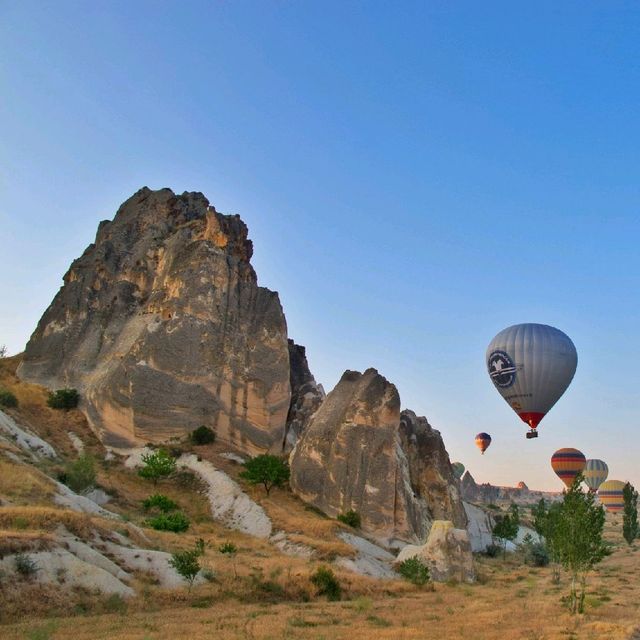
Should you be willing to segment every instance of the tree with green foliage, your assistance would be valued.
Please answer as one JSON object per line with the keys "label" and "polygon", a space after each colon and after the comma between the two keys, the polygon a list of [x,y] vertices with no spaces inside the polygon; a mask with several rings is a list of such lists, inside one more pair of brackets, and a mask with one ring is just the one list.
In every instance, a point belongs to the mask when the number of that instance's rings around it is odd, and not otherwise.
{"label": "tree with green foliage", "polygon": [[290,471],[287,463],[282,459],[274,455],[266,454],[262,454],[248,460],[244,464],[245,470],[239,474],[243,479],[254,485],[260,484],[264,486],[265,490],[268,496],[272,487],[281,487],[286,483],[290,475]]}
{"label": "tree with green foliage", "polygon": [[338,601],[341,599],[342,589],[337,578],[334,573],[330,568],[321,565],[310,578],[311,582],[316,586],[319,595],[326,595],[329,601]]}
{"label": "tree with green foliage", "polygon": [[238,548],[234,543],[230,542],[226,542],[219,545],[218,550],[221,554],[225,555],[230,558],[234,572],[234,576],[237,580],[237,571],[236,567],[235,558],[237,554]]}
{"label": "tree with green foliage", "polygon": [[202,425],[190,433],[190,438],[191,442],[196,445],[204,445],[212,443],[215,441],[215,432],[211,429],[205,426],[206,425]]}
{"label": "tree with green foliage", "polygon": [[159,449],[149,454],[142,454],[142,461],[144,466],[137,471],[139,476],[153,481],[154,485],[157,485],[158,480],[171,476],[176,471],[176,461],[166,449]]}
{"label": "tree with green foliage", "polygon": [[170,513],[163,513],[153,518],[149,519],[146,523],[147,525],[156,530],[169,531],[177,533],[181,533],[189,529],[190,523],[188,517],[181,512],[174,512]]}
{"label": "tree with green foliage", "polygon": [[77,389],[68,388],[56,390],[55,392],[49,392],[48,396],[47,403],[50,408],[63,410],[67,411],[78,406],[79,396]]}
{"label": "tree with green foliage", "polygon": [[547,551],[549,559],[552,564],[552,583],[557,584],[560,579],[560,561],[559,556],[554,546],[554,535],[557,525],[561,509],[561,503],[553,503],[548,506],[543,498],[532,510],[534,528],[543,541]]}
{"label": "tree with green foliage", "polygon": [[632,484],[627,482],[623,490],[624,507],[623,516],[623,535],[628,544],[631,545],[635,539],[639,537],[640,531],[640,525],[638,521],[638,493]]}
{"label": "tree with green foliage", "polygon": [[75,460],[70,462],[65,466],[65,470],[63,475],[64,483],[76,493],[81,493],[95,486],[96,480],[95,459],[89,454],[83,453]]}
{"label": "tree with green foliage", "polygon": [[514,542],[518,534],[520,522],[520,517],[519,510],[516,504],[512,504],[510,507],[509,512],[500,517],[498,517],[492,531],[493,536],[499,539],[502,545],[503,551],[503,557],[506,556],[506,546],[508,541]]}
{"label": "tree with green foliage", "polygon": [[571,588],[568,602],[571,613],[583,613],[586,590],[586,575],[611,552],[603,537],[605,518],[604,508],[596,504],[594,494],[589,492],[585,493],[580,486],[584,479],[582,474],[578,474],[569,490],[565,493],[564,498],[557,511],[551,534],[551,545],[561,564],[571,574]]}
{"label": "tree with green foliage", "polygon": [[201,568],[199,559],[204,553],[204,544],[198,540],[193,549],[183,551],[174,553],[169,561],[169,565],[175,569],[180,576],[188,582],[188,589],[190,591],[197,576]]}
{"label": "tree with green foliage", "polygon": [[0,389],[0,406],[4,408],[16,408],[18,405],[18,401],[15,395],[10,391],[6,389]]}

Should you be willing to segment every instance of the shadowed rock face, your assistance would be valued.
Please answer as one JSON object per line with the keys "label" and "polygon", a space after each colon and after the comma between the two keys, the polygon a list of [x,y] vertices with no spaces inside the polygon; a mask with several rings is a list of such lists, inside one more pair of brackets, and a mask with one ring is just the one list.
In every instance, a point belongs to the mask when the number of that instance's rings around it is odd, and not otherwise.
{"label": "shadowed rock face", "polygon": [[464,528],[466,519],[451,466],[439,433],[430,428],[425,418],[418,418],[411,412],[400,412],[400,399],[396,388],[373,368],[363,373],[347,371],[336,387],[326,398],[303,431],[291,456],[291,486],[296,494],[332,517],[352,509],[361,515],[362,529],[384,544],[392,546],[400,542],[424,542],[433,519],[445,517]]}
{"label": "shadowed rock face", "polygon": [[82,407],[91,423],[109,444],[158,441],[189,432],[203,423],[216,430],[218,437],[249,453],[281,449],[290,398],[290,370],[286,323],[277,293],[259,286],[251,264],[252,244],[247,237],[247,227],[239,217],[218,214],[201,193],[185,193],[177,197],[169,188],[154,192],[144,187],[121,206],[113,220],[100,223],[95,243],[90,245],[64,276],[64,284],[39,323],[28,344],[19,373],[23,379],[52,387],[72,386],[82,392]]}

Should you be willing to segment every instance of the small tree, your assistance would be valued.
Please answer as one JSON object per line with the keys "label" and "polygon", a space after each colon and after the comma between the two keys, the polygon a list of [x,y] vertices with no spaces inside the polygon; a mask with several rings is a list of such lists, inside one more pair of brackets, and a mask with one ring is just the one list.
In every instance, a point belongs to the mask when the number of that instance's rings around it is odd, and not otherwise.
{"label": "small tree", "polygon": [[203,425],[191,432],[190,437],[191,442],[196,445],[204,445],[212,443],[215,441],[215,432],[211,429]]}
{"label": "small tree", "polygon": [[255,485],[262,484],[268,496],[272,487],[281,487],[289,479],[290,473],[287,463],[283,460],[276,456],[268,454],[262,454],[250,459],[244,463],[245,469],[239,476],[246,480],[251,484]]}
{"label": "small tree", "polygon": [[551,535],[552,546],[563,567],[570,572],[572,580],[569,601],[570,611],[574,614],[583,612],[586,592],[586,576],[590,570],[610,553],[610,549],[603,539],[605,516],[604,508],[596,504],[594,493],[584,493],[580,486],[584,479],[582,474],[578,474],[571,487],[566,493],[557,513]]}
{"label": "small tree", "polygon": [[417,556],[405,560],[398,565],[398,572],[407,580],[418,586],[423,586],[429,581],[430,577],[428,566]]}
{"label": "small tree", "polygon": [[237,571],[235,562],[235,558],[238,550],[236,545],[231,542],[226,542],[219,545],[218,550],[221,554],[225,555],[231,559],[232,565],[234,573],[234,577],[237,578]]}
{"label": "small tree", "polygon": [[623,535],[628,544],[632,545],[633,541],[637,538],[640,532],[640,525],[638,521],[638,511],[637,507],[638,499],[638,493],[632,484],[627,482],[623,490],[624,505],[623,520]]}
{"label": "small tree", "polygon": [[493,528],[492,532],[494,537],[499,538],[503,548],[503,557],[506,557],[506,549],[507,541],[514,542],[518,534],[520,521],[519,511],[517,505],[512,504],[508,513],[499,518]]}
{"label": "small tree", "polygon": [[50,408],[57,409],[61,409],[66,411],[78,407],[79,395],[77,389],[66,388],[57,390],[48,394],[47,404]]}
{"label": "small tree", "polygon": [[6,345],[2,344],[4,345],[0,345],[0,359],[2,359],[6,357],[7,355],[7,349]]}
{"label": "small tree", "polygon": [[310,578],[311,581],[318,590],[319,595],[326,595],[329,601],[338,601],[341,599],[342,589],[338,580],[333,571],[329,568],[321,565]]}
{"label": "small tree", "polygon": [[76,460],[67,464],[65,468],[64,478],[65,484],[77,493],[85,491],[95,485],[96,479],[95,462],[93,457],[88,454],[81,454]]}
{"label": "small tree", "polygon": [[153,481],[154,485],[157,485],[158,480],[168,477],[174,473],[176,469],[176,460],[171,456],[167,450],[163,449],[159,449],[151,454],[142,454],[142,461],[145,465],[137,471],[139,476]]}
{"label": "small tree", "polygon": [[188,582],[188,589],[190,591],[197,576],[200,570],[199,558],[204,554],[204,545],[198,541],[193,549],[174,553],[169,561],[169,565],[175,569],[181,577]]}
{"label": "small tree", "polygon": [[559,518],[561,509],[561,504],[555,503],[547,507],[545,500],[541,499],[538,504],[532,510],[532,514],[534,521],[534,528],[538,534],[544,541],[552,565],[553,575],[553,583],[557,584],[560,579],[559,565],[560,561],[559,555],[554,545],[555,533]]}

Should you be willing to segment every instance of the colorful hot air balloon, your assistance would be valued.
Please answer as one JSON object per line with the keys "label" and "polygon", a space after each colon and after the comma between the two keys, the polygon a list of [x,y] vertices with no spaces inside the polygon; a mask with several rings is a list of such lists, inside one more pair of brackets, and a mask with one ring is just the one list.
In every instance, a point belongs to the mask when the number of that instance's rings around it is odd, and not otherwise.
{"label": "colorful hot air balloon", "polygon": [[621,511],[624,507],[623,491],[626,483],[618,480],[609,480],[602,483],[598,491],[598,495],[602,504],[604,505],[607,511],[615,513]]}
{"label": "colorful hot air balloon", "polygon": [[489,374],[499,393],[518,415],[532,429],[527,434],[528,439],[537,437],[536,428],[545,415],[563,394],[573,378],[577,365],[577,352],[570,338],[561,331],[551,326],[531,323],[516,325],[506,328],[495,336],[487,348],[486,361]]}
{"label": "colorful hot air balloon", "polygon": [[597,459],[588,459],[583,472],[585,482],[591,492],[596,492],[600,486],[608,477],[608,466],[604,461]]}
{"label": "colorful hot air balloon", "polygon": [[483,455],[484,453],[491,443],[492,439],[490,435],[484,432],[480,432],[475,437],[475,443],[480,450]]}
{"label": "colorful hot air balloon", "polygon": [[551,458],[551,465],[555,473],[565,484],[570,489],[576,476],[584,470],[586,463],[586,459],[583,453],[576,449],[572,448],[562,448],[555,452]]}
{"label": "colorful hot air balloon", "polygon": [[459,479],[461,479],[462,475],[464,474],[465,468],[464,464],[460,462],[453,462],[452,464],[452,468],[455,476]]}

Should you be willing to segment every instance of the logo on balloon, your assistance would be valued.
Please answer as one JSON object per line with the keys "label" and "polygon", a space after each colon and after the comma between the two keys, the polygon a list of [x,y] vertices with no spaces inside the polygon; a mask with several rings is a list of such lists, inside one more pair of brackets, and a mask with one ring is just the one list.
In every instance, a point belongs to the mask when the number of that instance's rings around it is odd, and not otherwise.
{"label": "logo on balloon", "polygon": [[516,375],[516,367],[510,357],[506,352],[498,350],[491,353],[488,359],[488,370],[491,378],[495,385],[500,388],[508,388],[514,383]]}

